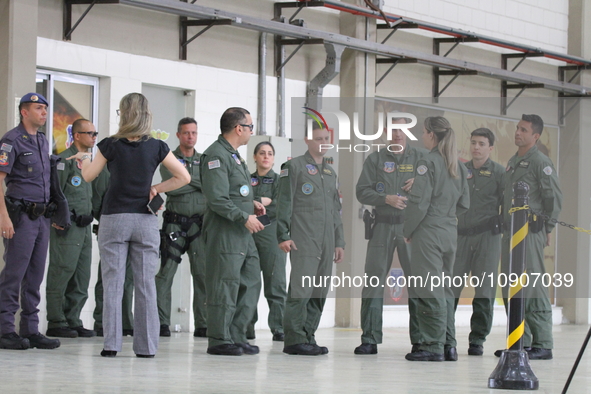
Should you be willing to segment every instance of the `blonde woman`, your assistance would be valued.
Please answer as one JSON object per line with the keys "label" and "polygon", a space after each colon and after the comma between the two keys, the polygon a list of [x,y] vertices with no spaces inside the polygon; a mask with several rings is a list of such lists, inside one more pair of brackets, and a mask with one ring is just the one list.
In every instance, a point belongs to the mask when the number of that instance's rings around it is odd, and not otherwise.
{"label": "blonde woman", "polygon": [[[157,350],[159,337],[159,322],[156,300],[155,277],[158,267],[158,250],[160,242],[157,217],[149,212],[147,205],[157,194],[176,189],[190,182],[190,176],[163,141],[154,139],[150,135],[152,118],[147,99],[139,93],[130,93],[122,98],[120,105],[120,120],[118,133],[104,139],[97,145],[98,150],[92,163],[88,152],[80,152],[68,159],[78,159],[82,169],[82,175],[86,182],[92,182],[107,164],[111,175],[109,187],[104,197],[98,239],[101,258],[104,289],[103,329],[104,333],[104,348],[100,356],[115,357],[122,347],[122,316],[121,305],[125,275],[126,259],[130,259],[134,278],[135,292],[133,350],[138,357],[153,358]],[[151,186],[153,174],[161,162],[174,176],[163,183]]]}
{"label": "blonde woman", "polygon": [[448,321],[453,322],[454,300],[451,285],[442,281],[438,283],[431,278],[452,276],[457,243],[457,215],[467,211],[470,202],[466,168],[458,161],[455,134],[447,118],[438,116],[425,119],[422,138],[424,146],[431,151],[417,162],[414,181],[405,212],[404,235],[406,243],[411,243],[411,275],[421,277],[424,283],[415,287],[418,298],[418,315],[419,331],[422,342],[416,351],[406,354],[406,360],[413,361],[457,361],[455,334],[452,322],[448,328]]}

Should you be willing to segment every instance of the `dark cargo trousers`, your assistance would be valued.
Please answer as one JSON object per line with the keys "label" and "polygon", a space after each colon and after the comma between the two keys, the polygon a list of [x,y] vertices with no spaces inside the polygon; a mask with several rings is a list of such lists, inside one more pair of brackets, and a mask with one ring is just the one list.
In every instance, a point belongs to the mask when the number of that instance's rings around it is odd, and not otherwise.
{"label": "dark cargo trousers", "polygon": [[[469,337],[469,344],[483,345],[491,329],[493,319],[497,277],[499,267],[501,248],[501,235],[492,235],[490,231],[481,234],[466,236],[458,236],[458,246],[453,271],[454,277],[472,276],[478,277],[479,285],[474,288],[475,293],[472,303],[473,310],[470,322],[471,331]],[[454,311],[456,310],[463,286],[459,287],[453,287],[455,300]],[[448,331],[452,331],[455,337],[455,319],[449,320]]]}
{"label": "dark cargo trousers", "polygon": [[19,332],[21,336],[27,336],[38,333],[38,305],[40,301],[40,286],[43,280],[49,240],[50,219],[42,217],[32,220],[26,214],[21,214],[20,221],[15,227],[15,233],[12,239],[3,239],[5,251],[4,256],[5,266],[0,275],[0,331],[2,335],[15,332],[15,315],[19,308],[19,294],[21,311],[20,318],[20,328]]}
{"label": "dark cargo trousers", "polygon": [[92,247],[91,230],[90,226],[80,227],[74,225],[70,228],[65,236],[59,235],[54,229],[50,230],[51,234],[50,245],[50,262],[48,266],[46,291],[48,328],[69,327],[79,327],[83,325],[80,316],[82,310],[88,298],[88,291],[91,273]]}
{"label": "dark cargo trousers", "polygon": [[[373,236],[369,241],[366,255],[365,272],[368,278],[375,277],[379,278],[379,283],[377,287],[366,287],[362,289],[361,325],[363,332],[361,339],[362,343],[378,344],[382,343],[383,333],[383,304],[384,290],[391,265],[394,252],[396,249],[405,277],[412,275],[410,260],[410,246],[404,242],[403,236],[396,236],[396,227],[403,224],[393,225],[382,223],[377,223],[374,228]],[[411,344],[417,344],[422,342],[418,326],[417,309],[417,301],[414,287],[407,286],[408,294],[409,320],[409,331]]]}

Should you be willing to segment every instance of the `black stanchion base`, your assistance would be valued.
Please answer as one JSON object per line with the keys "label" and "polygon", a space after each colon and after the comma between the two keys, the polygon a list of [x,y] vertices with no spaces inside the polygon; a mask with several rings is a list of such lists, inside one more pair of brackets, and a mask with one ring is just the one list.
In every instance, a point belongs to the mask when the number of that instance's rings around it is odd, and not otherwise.
{"label": "black stanchion base", "polygon": [[488,387],[495,389],[533,390],[539,389],[539,382],[530,366],[528,355],[526,351],[516,350],[504,350],[501,355],[499,362],[497,366],[489,378]]}

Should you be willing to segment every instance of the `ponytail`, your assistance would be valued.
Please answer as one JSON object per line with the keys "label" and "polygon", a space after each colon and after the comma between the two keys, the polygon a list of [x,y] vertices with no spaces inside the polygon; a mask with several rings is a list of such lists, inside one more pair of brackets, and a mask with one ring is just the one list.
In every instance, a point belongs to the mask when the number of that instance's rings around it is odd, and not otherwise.
{"label": "ponytail", "polygon": [[424,125],[426,130],[435,134],[438,142],[438,149],[444,160],[449,174],[452,178],[458,178],[458,159],[456,143],[455,133],[447,119],[440,116],[430,117],[425,119]]}

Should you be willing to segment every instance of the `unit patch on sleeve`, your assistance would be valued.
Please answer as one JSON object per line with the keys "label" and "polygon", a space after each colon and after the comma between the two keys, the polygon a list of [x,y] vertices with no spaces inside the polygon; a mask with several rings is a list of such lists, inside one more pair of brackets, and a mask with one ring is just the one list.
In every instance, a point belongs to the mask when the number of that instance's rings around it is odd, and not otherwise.
{"label": "unit patch on sleeve", "polygon": [[12,150],[12,145],[6,143],[2,143],[0,150],[2,151],[11,152]]}
{"label": "unit patch on sleeve", "polygon": [[427,171],[428,170],[427,166],[423,165],[420,165],[417,169],[417,173],[420,175],[424,175]]}
{"label": "unit patch on sleeve", "polygon": [[218,159],[208,162],[208,168],[211,169],[219,168],[220,166],[220,161],[221,160]]}
{"label": "unit patch on sleeve", "polygon": [[57,166],[57,170],[63,171],[64,169],[65,171],[65,163],[58,163]]}
{"label": "unit patch on sleeve", "polygon": [[550,166],[546,166],[543,170],[544,173],[549,176],[550,175],[551,175],[553,171],[551,167]]}
{"label": "unit patch on sleeve", "polygon": [[282,169],[280,173],[280,177],[284,177],[288,176],[289,172],[289,170],[287,169]]}

